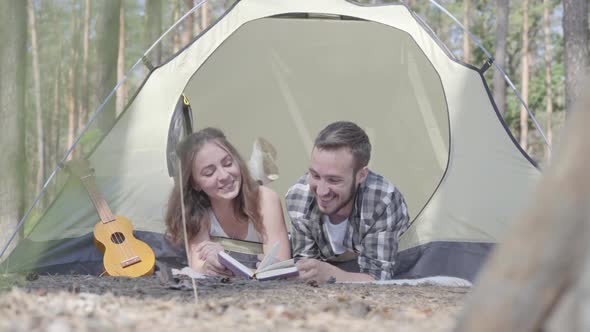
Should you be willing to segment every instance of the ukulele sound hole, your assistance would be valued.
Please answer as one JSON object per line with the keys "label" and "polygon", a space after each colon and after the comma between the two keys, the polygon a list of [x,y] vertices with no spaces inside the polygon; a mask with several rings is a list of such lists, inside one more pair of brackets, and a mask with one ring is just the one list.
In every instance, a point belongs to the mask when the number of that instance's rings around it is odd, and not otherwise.
{"label": "ukulele sound hole", "polygon": [[125,237],[123,233],[119,232],[116,232],[111,235],[111,241],[116,244],[120,244],[124,242],[125,241]]}

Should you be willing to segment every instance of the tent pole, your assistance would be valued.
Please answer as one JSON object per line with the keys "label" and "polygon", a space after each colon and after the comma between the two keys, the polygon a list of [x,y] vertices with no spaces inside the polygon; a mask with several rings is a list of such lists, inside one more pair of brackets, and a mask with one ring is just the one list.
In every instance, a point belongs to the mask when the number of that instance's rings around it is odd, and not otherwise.
{"label": "tent pole", "polygon": [[169,28],[152,44],[144,54],[144,56],[148,56],[147,55],[167,34],[179,24],[188,16],[201,7],[204,3],[208,2],[208,0],[202,0],[198,3],[190,10],[181,17]]}

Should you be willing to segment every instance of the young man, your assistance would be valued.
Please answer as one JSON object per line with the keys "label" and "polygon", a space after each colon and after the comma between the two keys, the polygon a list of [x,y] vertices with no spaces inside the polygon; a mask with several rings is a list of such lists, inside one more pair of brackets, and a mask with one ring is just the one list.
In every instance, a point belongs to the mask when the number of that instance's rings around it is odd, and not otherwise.
{"label": "young man", "polygon": [[297,264],[301,278],[305,280],[327,281],[334,277],[336,281],[363,281],[392,279],[393,276],[399,237],[408,227],[409,219],[407,208],[402,194],[389,182],[381,176],[370,171],[367,166],[370,160],[371,146],[367,135],[359,126],[350,122],[334,122],[321,131],[315,141],[308,173],[301,177],[296,184],[289,189],[286,198],[286,205],[292,224],[292,242],[293,256],[298,259]]}

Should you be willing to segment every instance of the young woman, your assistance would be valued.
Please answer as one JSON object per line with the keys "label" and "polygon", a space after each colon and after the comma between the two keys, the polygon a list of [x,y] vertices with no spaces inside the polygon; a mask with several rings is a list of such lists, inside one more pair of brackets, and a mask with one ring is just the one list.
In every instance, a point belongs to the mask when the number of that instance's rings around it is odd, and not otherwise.
{"label": "young woman", "polygon": [[[268,187],[260,186],[251,176],[246,164],[235,148],[230,144],[221,130],[214,128],[205,128],[185,138],[179,145],[177,153],[181,161],[181,165],[187,234],[189,245],[189,265],[196,271],[212,275],[227,275],[232,274],[217,260],[217,253],[225,248],[217,242],[213,242],[212,238],[224,238],[244,241],[262,247],[262,252],[266,255],[276,242],[280,241],[277,259],[282,260],[290,259],[290,243],[288,239],[280,200],[277,194]],[[174,243],[181,244],[184,238],[179,185],[177,180],[170,196],[166,217],[167,232]]]}

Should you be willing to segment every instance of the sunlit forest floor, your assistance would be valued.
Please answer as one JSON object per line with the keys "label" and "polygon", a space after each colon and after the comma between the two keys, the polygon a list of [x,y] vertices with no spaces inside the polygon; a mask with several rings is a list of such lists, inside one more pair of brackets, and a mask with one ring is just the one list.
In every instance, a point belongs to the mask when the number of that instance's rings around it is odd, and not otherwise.
{"label": "sunlit forest floor", "polygon": [[144,277],[135,279],[85,276],[62,276],[13,275],[0,277],[0,331],[136,331],[140,330],[209,331],[231,330],[242,331],[300,330],[311,331],[445,331],[453,326],[469,288],[457,288],[434,286],[407,286],[352,284],[321,284],[296,281],[271,281],[263,282],[215,278],[198,281],[198,300],[196,304],[189,280],[167,281],[158,276]]}

